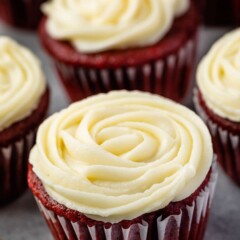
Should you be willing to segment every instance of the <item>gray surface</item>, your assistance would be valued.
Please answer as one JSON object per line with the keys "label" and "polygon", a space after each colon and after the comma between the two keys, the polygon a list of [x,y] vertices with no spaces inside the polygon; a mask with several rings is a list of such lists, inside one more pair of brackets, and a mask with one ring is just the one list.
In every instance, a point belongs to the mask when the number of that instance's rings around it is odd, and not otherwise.
{"label": "gray surface", "polygon": [[[29,191],[27,191],[20,199],[4,208],[0,209],[0,240],[44,240],[51,239],[50,233],[45,225],[33,199]],[[240,193],[240,188],[237,187],[219,170],[219,180],[217,185],[215,197],[213,203],[209,224],[207,229],[206,238],[208,240],[236,240],[240,239],[240,209],[239,205]],[[13,30],[0,25],[0,35],[7,35],[13,37],[23,44],[30,48],[42,59],[43,67],[52,90],[50,113],[60,110],[68,104],[67,100],[51,69],[51,62],[41,50],[36,35],[25,32]],[[214,41],[226,31],[226,29],[202,29],[200,33],[199,50],[199,57],[203,55]]]}

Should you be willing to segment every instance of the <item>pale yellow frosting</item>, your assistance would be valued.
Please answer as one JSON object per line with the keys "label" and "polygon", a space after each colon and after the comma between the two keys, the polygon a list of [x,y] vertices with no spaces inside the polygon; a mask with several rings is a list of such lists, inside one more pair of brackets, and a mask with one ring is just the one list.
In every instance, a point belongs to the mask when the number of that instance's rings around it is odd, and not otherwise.
{"label": "pale yellow frosting", "polygon": [[209,171],[213,156],[211,140],[208,130],[202,121],[194,112],[174,102],[161,97],[141,92],[116,91],[108,94],[101,94],[73,104],[66,109],[50,117],[40,126],[37,136],[37,142],[30,155],[30,162],[33,166],[33,170],[41,180],[46,190],[51,197],[69,208],[82,212],[92,219],[115,222],[125,219],[131,219],[148,212],[163,208],[171,202],[181,200],[192,194],[201,184]]}
{"label": "pale yellow frosting", "polygon": [[230,120],[240,122],[240,28],[234,31],[227,34],[215,43],[208,53],[203,59],[198,68],[197,75],[197,82],[204,99],[207,105],[213,112],[222,117]]}
{"label": "pale yellow frosting", "polygon": [[101,0],[51,0],[43,5],[43,12],[48,16],[47,27],[48,33],[55,39],[70,41],[79,51],[89,53],[107,50],[150,45],[159,41],[169,30],[175,17],[184,14],[189,7],[189,0]]}
{"label": "pale yellow frosting", "polygon": [[24,47],[20,45],[10,38],[1,36],[0,39],[0,131],[8,127],[14,123],[26,117],[36,108],[41,97],[46,87],[45,79],[41,69],[40,64],[38,60],[29,50]]}

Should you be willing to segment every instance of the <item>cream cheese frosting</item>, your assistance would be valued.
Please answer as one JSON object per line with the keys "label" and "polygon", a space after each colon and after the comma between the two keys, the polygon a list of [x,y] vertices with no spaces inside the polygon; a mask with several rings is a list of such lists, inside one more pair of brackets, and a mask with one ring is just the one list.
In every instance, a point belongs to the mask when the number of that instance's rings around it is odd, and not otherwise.
{"label": "cream cheese frosting", "polygon": [[48,194],[58,202],[70,208],[78,211],[93,219],[112,223],[127,219],[131,219],[146,213],[163,208],[173,201],[179,201],[189,196],[198,188],[205,178],[210,168],[213,156],[211,139],[208,130],[200,118],[190,110],[170,100],[154,95],[141,92],[114,91],[107,94],[100,94],[72,104],[66,109],[49,117],[40,127],[37,136],[37,142],[30,155],[30,162],[33,166],[33,170],[41,180]]}
{"label": "cream cheese frosting", "polygon": [[0,109],[0,131],[8,127],[14,123],[26,117],[36,108],[39,101],[46,87],[45,79],[41,69],[40,64],[38,60],[29,50],[22,46],[21,46],[13,40],[7,37],[1,36],[0,39]]}
{"label": "cream cheese frosting", "polygon": [[215,43],[208,53],[203,59],[200,64],[198,68],[197,75],[197,82],[204,99],[208,107],[216,114],[231,121],[240,122],[240,28],[227,34]]}
{"label": "cream cheese frosting", "polygon": [[51,37],[60,40],[66,40],[72,43],[75,48],[81,52],[92,53],[100,52],[105,50],[120,49],[131,47],[145,46],[153,44],[159,41],[170,29],[173,21],[175,17],[184,14],[188,9],[190,4],[189,0],[112,0],[51,0],[43,5],[43,11],[48,18],[47,25],[47,30]]}

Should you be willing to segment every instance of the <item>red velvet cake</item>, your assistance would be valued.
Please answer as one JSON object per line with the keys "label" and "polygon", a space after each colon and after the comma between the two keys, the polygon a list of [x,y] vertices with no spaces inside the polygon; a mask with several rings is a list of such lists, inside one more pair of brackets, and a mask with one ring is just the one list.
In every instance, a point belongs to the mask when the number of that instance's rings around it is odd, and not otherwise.
{"label": "red velvet cake", "polygon": [[0,19],[12,26],[19,28],[28,29],[32,29],[32,30],[36,29],[38,25],[42,15],[40,8],[41,4],[46,0],[1,0],[0,3]]}
{"label": "red velvet cake", "polygon": [[49,101],[49,92],[43,72],[42,72],[39,60],[33,54],[33,53],[13,40],[4,36],[0,36],[0,54],[1,58],[0,65],[0,148],[0,206],[6,204],[15,199],[27,188],[27,171],[29,152],[35,142],[35,136],[38,126],[44,119],[47,113]]}
{"label": "red velvet cake", "polygon": [[44,217],[55,239],[88,240],[106,239],[111,240],[172,240],[203,239],[214,191],[217,176],[210,134],[202,120],[192,111],[172,101],[159,96],[138,91],[112,91],[107,94],[100,94],[72,104],[67,108],[51,116],[42,123],[38,130],[36,144],[30,153],[28,175],[28,184]]}
{"label": "red velvet cake", "polygon": [[35,137],[38,126],[43,121],[46,116],[49,103],[49,90],[46,90],[40,101],[38,107],[31,114],[31,115],[20,121],[15,123],[11,126],[4,130],[0,131],[0,197],[0,205],[8,203],[18,197],[27,187],[27,174],[28,156],[31,149],[35,142]]}
{"label": "red velvet cake", "polygon": [[130,47],[126,49],[113,49],[101,51],[96,53],[93,51],[89,53],[82,52],[78,50],[67,40],[57,40],[48,33],[47,25],[48,17],[43,20],[40,27],[40,38],[43,46],[53,59],[61,81],[65,88],[71,100],[75,101],[97,93],[120,89],[135,90],[142,90],[165,96],[174,100],[180,102],[188,95],[192,77],[192,72],[194,68],[196,49],[196,42],[199,19],[194,7],[190,6],[186,13],[181,16],[176,17],[173,21],[172,26],[162,39],[156,43],[148,46],[140,47]]}
{"label": "red velvet cake", "polygon": [[195,92],[195,106],[197,111],[207,125],[209,129],[212,136],[213,144],[215,153],[217,154],[217,158],[224,171],[231,177],[234,182],[240,185],[240,143],[239,139],[240,133],[240,123],[236,122],[230,121],[217,115],[209,109],[203,99],[203,98],[199,90]]}
{"label": "red velvet cake", "polygon": [[194,100],[197,111],[209,128],[213,140],[215,153],[218,155],[218,159],[223,169],[239,186],[240,184],[240,102],[240,87],[239,83],[240,75],[239,61],[240,47],[240,29],[235,30],[226,34],[215,43],[200,63],[197,72],[197,82],[198,88],[195,92]]}

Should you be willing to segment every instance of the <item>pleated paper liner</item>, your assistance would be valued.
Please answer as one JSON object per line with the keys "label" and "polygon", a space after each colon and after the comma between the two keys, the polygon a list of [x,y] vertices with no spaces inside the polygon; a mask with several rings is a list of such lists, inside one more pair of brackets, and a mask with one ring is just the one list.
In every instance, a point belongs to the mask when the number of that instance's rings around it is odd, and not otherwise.
{"label": "pleated paper liner", "polygon": [[23,136],[19,139],[17,141],[13,141],[12,143],[5,147],[0,147],[0,205],[5,204],[16,198],[20,195],[26,190],[27,186],[27,180],[26,182],[27,174],[28,156],[31,149],[35,141],[35,137],[36,129],[32,129],[34,130],[30,130],[28,134]]}
{"label": "pleated paper liner", "polygon": [[231,178],[234,182],[240,186],[240,133],[232,132],[230,128],[229,129],[221,125],[213,120],[207,113],[201,105],[199,98],[199,90],[195,89],[194,92],[194,103],[196,110],[200,116],[204,121],[208,127],[212,137],[214,148],[214,150],[218,157],[218,160],[223,169]]}
{"label": "pleated paper liner", "polygon": [[187,96],[189,92],[191,84],[191,80],[196,50],[196,35],[194,34],[177,52],[170,55],[163,59],[156,60],[145,64],[128,67],[122,67],[114,69],[104,68],[106,69],[87,68],[66,64],[63,62],[55,60],[55,65],[61,81],[65,88],[68,95],[73,102],[95,94],[103,92],[107,92],[113,90],[127,89],[128,90],[139,90],[146,91],[167,97],[179,102],[183,101]]}
{"label": "pleated paper liner", "polygon": [[42,15],[40,8],[41,4],[47,0],[0,0],[0,19],[7,23],[8,24],[14,27],[25,29],[33,30],[37,28]]}
{"label": "pleated paper liner", "polygon": [[[157,240],[203,240],[205,230],[207,223],[210,208],[212,201],[217,178],[216,165],[216,161],[214,161],[206,183],[197,193],[189,203],[181,206],[178,210],[176,214],[171,214],[171,210],[164,213],[156,212],[151,213],[141,216],[139,220],[127,221],[124,223],[115,223],[117,224],[105,223],[91,220],[86,217],[82,218],[81,213],[78,218],[79,219],[68,217],[72,214],[68,211],[73,211],[61,205],[51,207],[47,202],[43,203],[46,199],[50,198],[44,190],[44,197],[40,199],[35,193],[35,198],[40,210],[50,229],[55,240],[78,240]],[[39,188],[33,190],[33,184],[31,169],[29,176],[29,185],[33,192],[38,191]],[[60,206],[60,210],[61,214],[55,210]],[[40,181],[39,179],[35,181]]]}

